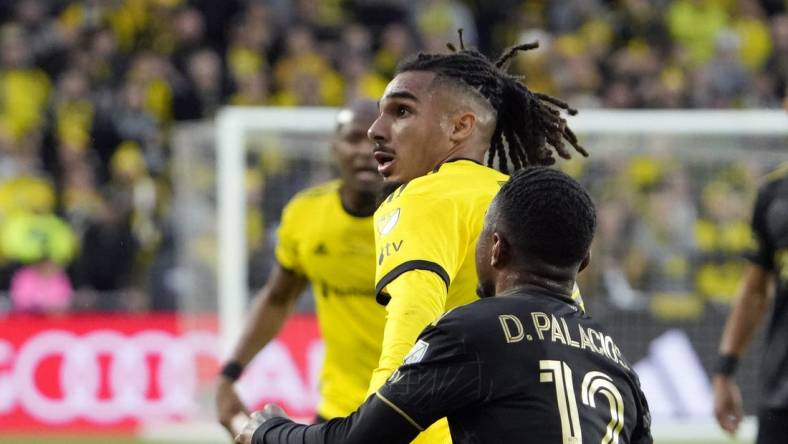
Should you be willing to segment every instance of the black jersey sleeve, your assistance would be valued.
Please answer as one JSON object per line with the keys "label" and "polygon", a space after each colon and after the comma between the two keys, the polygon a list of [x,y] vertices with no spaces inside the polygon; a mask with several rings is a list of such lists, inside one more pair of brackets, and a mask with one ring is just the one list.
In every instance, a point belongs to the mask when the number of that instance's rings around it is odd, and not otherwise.
{"label": "black jersey sleeve", "polygon": [[442,328],[432,326],[424,330],[402,365],[388,380],[378,392],[370,396],[358,410],[346,418],[337,418],[321,424],[313,425],[297,424],[282,418],[275,418],[264,423],[254,433],[252,444],[325,444],[340,443],[349,444],[374,442],[380,444],[408,443],[435,421],[480,399],[481,391],[481,361],[466,342]]}
{"label": "black jersey sleeve", "polygon": [[640,384],[636,374],[634,374],[635,386],[633,389],[637,410],[638,422],[632,434],[631,439],[632,444],[653,444],[653,438],[651,432],[651,415],[647,400],[640,386]]}
{"label": "black jersey sleeve", "polygon": [[482,362],[479,356],[459,334],[441,326],[442,322],[435,326],[429,326],[422,333],[401,367],[394,373],[377,393],[379,397],[387,402],[409,420],[420,428],[425,429],[439,419],[482,399]]}
{"label": "black jersey sleeve", "polygon": [[745,257],[755,264],[760,266],[768,270],[772,270],[774,266],[774,245],[769,235],[767,217],[766,213],[773,195],[772,188],[767,185],[759,190],[753,212],[751,226],[754,239],[754,247],[746,253]]}
{"label": "black jersey sleeve", "polygon": [[274,418],[263,423],[255,432],[251,444],[362,444],[374,442],[380,444],[404,444],[413,440],[418,435],[419,430],[405,418],[377,395],[371,395],[361,407],[348,417],[344,418],[335,418],[320,424],[310,425],[298,424],[284,418]]}

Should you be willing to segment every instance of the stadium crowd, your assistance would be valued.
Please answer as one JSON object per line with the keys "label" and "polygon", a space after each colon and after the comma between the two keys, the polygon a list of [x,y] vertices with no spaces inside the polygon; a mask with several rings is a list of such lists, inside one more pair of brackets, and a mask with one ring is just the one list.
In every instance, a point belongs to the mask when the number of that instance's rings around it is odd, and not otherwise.
{"label": "stadium crowd", "polygon": [[[783,106],[788,78],[788,19],[785,2],[774,0],[664,0],[464,1],[332,1],[86,0],[82,1],[0,0],[0,291],[3,310],[55,312],[74,309],[142,310],[174,308],[177,291],[172,287],[176,253],[172,227],[169,131],[180,121],[212,118],[222,105],[338,106],[355,97],[379,98],[399,59],[420,49],[440,52],[462,27],[466,41],[493,55],[514,42],[538,40],[542,48],[515,59],[511,71],[524,75],[531,89],[563,97],[576,108],[731,108]],[[621,168],[609,166],[620,180],[646,181],[630,188],[646,193],[687,192],[680,178],[692,176],[686,170],[649,184],[649,171],[669,169],[647,156]],[[728,213],[718,197],[728,191],[723,184],[703,192],[702,211],[712,219],[732,218],[742,224],[746,215]],[[648,260],[664,260],[665,270],[683,270],[670,251],[661,256],[629,261],[628,275],[646,279]],[[675,245],[714,245],[704,233],[717,233],[708,225],[698,229],[700,244],[676,239]],[[635,195],[620,204],[632,210],[640,203]],[[647,236],[641,236],[643,251],[651,251]],[[740,235],[733,233],[730,242],[741,248]],[[752,192],[752,180],[741,191]]]}

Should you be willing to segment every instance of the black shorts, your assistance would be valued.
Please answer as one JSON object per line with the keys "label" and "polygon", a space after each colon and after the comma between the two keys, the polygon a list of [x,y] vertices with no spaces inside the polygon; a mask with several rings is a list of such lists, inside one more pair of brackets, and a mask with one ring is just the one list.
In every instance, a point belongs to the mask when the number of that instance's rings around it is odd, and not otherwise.
{"label": "black shorts", "polygon": [[788,440],[788,410],[761,409],[758,414],[758,431],[756,444],[785,444]]}

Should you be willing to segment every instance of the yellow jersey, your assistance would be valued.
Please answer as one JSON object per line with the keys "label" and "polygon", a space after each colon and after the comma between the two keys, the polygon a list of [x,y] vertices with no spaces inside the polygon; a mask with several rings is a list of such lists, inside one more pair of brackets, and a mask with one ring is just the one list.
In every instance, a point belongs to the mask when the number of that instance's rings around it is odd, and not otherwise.
{"label": "yellow jersey", "polygon": [[[379,365],[373,374],[369,392],[375,392],[401,363],[415,343],[418,335],[425,327],[447,311],[476,300],[477,277],[475,263],[475,250],[487,209],[503,183],[508,180],[508,176],[469,159],[459,159],[444,163],[431,173],[404,184],[388,196],[375,213],[375,234],[376,254],[375,290],[377,301],[387,306],[387,320]],[[446,419],[436,422],[413,442],[426,443],[451,443]]]}
{"label": "yellow jersey", "polygon": [[327,419],[349,415],[365,401],[370,378],[380,355],[386,311],[375,301],[374,286],[374,266],[375,262],[373,224],[372,216],[358,217],[351,215],[343,208],[339,193],[340,181],[334,181],[300,192],[284,207],[275,256],[282,267],[306,277],[312,285],[319,328],[324,341],[325,355],[319,379],[321,400],[317,410],[319,415]]}

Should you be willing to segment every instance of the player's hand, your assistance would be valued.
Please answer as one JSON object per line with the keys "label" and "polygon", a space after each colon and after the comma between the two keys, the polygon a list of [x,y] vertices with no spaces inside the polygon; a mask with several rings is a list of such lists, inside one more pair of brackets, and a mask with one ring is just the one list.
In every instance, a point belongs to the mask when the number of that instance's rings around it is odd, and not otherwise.
{"label": "player's hand", "polygon": [[266,421],[275,417],[279,417],[288,418],[285,412],[280,407],[275,404],[267,404],[263,410],[254,412],[246,423],[241,432],[235,439],[235,444],[251,444],[253,433]]}
{"label": "player's hand", "polygon": [[716,375],[713,379],[714,397],[714,412],[717,420],[722,429],[731,434],[735,434],[741,421],[743,416],[742,401],[741,394],[738,386],[732,377],[720,375]]}
{"label": "player's hand", "polygon": [[249,413],[237,395],[234,389],[233,383],[223,376],[220,376],[216,394],[216,403],[217,413],[220,423],[229,433],[231,438],[235,438],[240,432],[236,419],[236,424],[233,423],[233,419],[238,417],[239,414],[248,417]]}

